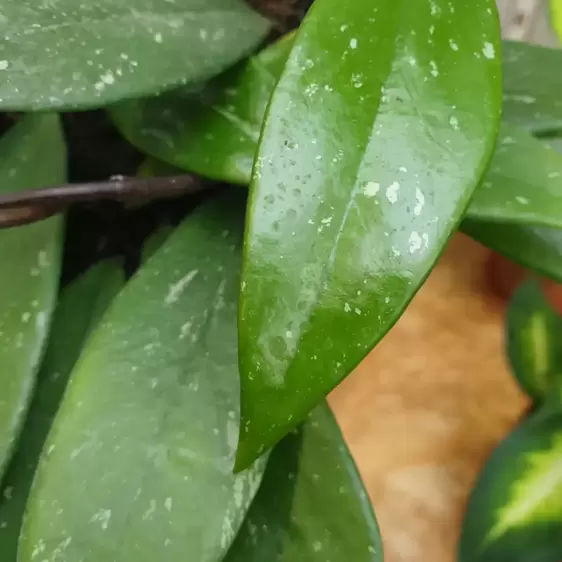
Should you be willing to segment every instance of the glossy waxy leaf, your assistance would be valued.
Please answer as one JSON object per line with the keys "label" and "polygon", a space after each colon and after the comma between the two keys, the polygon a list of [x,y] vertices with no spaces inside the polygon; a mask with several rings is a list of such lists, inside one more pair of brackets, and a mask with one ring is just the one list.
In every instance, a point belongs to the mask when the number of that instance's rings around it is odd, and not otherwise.
{"label": "glossy waxy leaf", "polygon": [[[523,130],[504,123],[501,127],[494,156],[481,184],[476,190],[465,216],[478,220],[507,223],[527,224],[558,228],[562,227],[562,149],[557,148],[558,144],[562,147],[562,140],[555,137],[539,140]],[[245,179],[246,184],[250,182],[250,171],[245,177],[242,166],[237,167],[241,173],[235,178],[225,171],[229,168],[225,164],[228,152],[212,151],[206,161],[208,167],[199,171],[206,175],[212,174],[211,168],[224,174],[223,180],[232,181]],[[162,175],[178,173],[178,169],[155,159],[147,159],[142,168],[142,175]],[[147,149],[148,145],[141,142],[139,147]],[[185,152],[177,152],[178,155],[185,156]],[[268,99],[264,95],[264,107]],[[251,159],[249,151],[245,157]],[[234,133],[234,125],[229,132]],[[185,168],[191,168],[186,162]],[[228,136],[226,132],[221,138]],[[252,146],[252,154],[256,146]],[[256,126],[256,136],[259,130]],[[243,153],[237,152],[238,157]],[[234,152],[230,156],[235,157]]]}
{"label": "glossy waxy leaf", "polygon": [[[210,82],[200,92],[190,89],[176,90],[155,98],[127,101],[109,108],[114,121],[126,138],[140,150],[181,168],[220,180],[246,185],[250,183],[252,165],[267,104],[292,46],[293,36],[289,33],[279,41],[248,60]],[[558,70],[562,65],[562,51],[509,41],[503,42],[505,83],[504,100],[506,121],[530,130],[541,132],[562,128],[562,102],[558,92],[562,90],[562,79]],[[525,139],[522,132],[507,129],[506,136],[517,139],[515,146],[511,146],[501,158],[503,162],[519,148],[537,152],[537,147]],[[529,170],[519,165],[520,170],[529,177]]]}
{"label": "glossy waxy leaf", "polygon": [[562,282],[562,230],[558,229],[516,225],[517,224],[505,224],[464,219],[461,225],[461,230],[472,238],[499,253],[527,268],[556,281]]}
{"label": "glossy waxy leaf", "polygon": [[562,409],[550,408],[534,414],[515,430],[492,454],[478,480],[468,504],[460,545],[460,562],[558,562],[562,556]]}
{"label": "glossy waxy leaf", "polygon": [[141,150],[168,163],[213,178],[243,184],[249,184],[255,152],[267,104],[292,44],[292,35],[287,35],[281,40],[220,76],[216,78],[198,92],[192,90],[176,90],[156,98],[127,101],[110,108],[110,113],[116,125],[127,139]]}
{"label": "glossy waxy leaf", "polygon": [[483,182],[476,191],[467,213],[467,218],[495,222],[502,222],[561,228],[562,224],[562,155],[547,144],[533,137],[529,133],[503,123],[501,128],[495,153]]}
{"label": "glossy waxy leaf", "polygon": [[353,369],[391,327],[424,280],[466,208],[493,151],[500,110],[499,55],[497,19],[494,1],[448,3],[444,1],[407,3],[400,9],[390,0],[369,4],[351,3],[344,15],[334,0],[317,0],[302,25],[268,109],[253,174],[247,222],[239,318],[240,361],[242,382],[242,431],[236,466],[243,467],[276,442]]}
{"label": "glossy waxy leaf", "polygon": [[[199,95],[185,91],[175,91],[156,98],[124,102],[111,109],[114,120],[125,136],[140,149],[185,169],[222,180],[246,185],[250,183],[251,169],[267,104],[288,55],[293,39],[292,35],[287,35],[282,40],[208,84]],[[562,156],[555,153],[526,131],[505,123],[501,129],[495,153],[482,184],[476,191],[467,211],[467,216],[474,219],[552,227],[562,227]],[[154,159],[146,162],[146,173],[162,175],[168,172],[166,165]],[[538,50],[539,55],[550,55],[551,49]],[[508,67],[510,73],[515,71],[515,66]]]}
{"label": "glossy waxy leaf", "polygon": [[259,486],[265,463],[262,459],[245,473],[232,474],[239,424],[239,380],[237,368],[236,312],[244,201],[231,197],[211,202],[187,218],[119,293],[98,328],[94,331],[74,371],[46,445],[46,454],[36,474],[20,545],[19,562],[32,562],[39,552],[48,561],[62,556],[66,562],[147,561],[217,562],[225,555]]}
{"label": "glossy waxy leaf", "polygon": [[71,371],[92,328],[102,316],[110,302],[124,284],[124,271],[117,262],[103,262],[94,266],[62,291],[54,316],[45,356],[39,373],[37,386],[17,449],[4,479],[0,501],[0,550],[3,562],[15,562],[21,526],[30,488],[45,440],[65,389]]}
{"label": "glossy waxy leaf", "polygon": [[545,133],[562,130],[562,71],[562,50],[543,47],[521,42],[504,41],[502,45],[503,85],[503,119],[511,124],[519,126],[533,133]]}
{"label": "glossy waxy leaf", "polygon": [[[5,468],[29,402],[57,294],[62,241],[62,221],[59,216],[27,226],[0,231],[0,334],[0,476]],[[0,141],[0,194],[64,183],[66,174],[66,152],[58,116],[45,114],[24,116]]]}
{"label": "glossy waxy leaf", "polygon": [[337,425],[327,405],[323,403],[311,413],[302,428],[284,438],[272,452],[262,485],[251,507],[246,520],[224,562],[325,562],[328,558],[332,562],[377,562],[382,560],[382,546],[376,520],[355,466]]}
{"label": "glossy waxy leaf", "polygon": [[523,389],[538,403],[543,402],[554,391],[562,395],[562,344],[559,339],[562,332],[562,318],[549,306],[537,281],[529,279],[518,288],[511,299],[507,315],[507,349],[512,371]]}
{"label": "glossy waxy leaf", "polygon": [[0,56],[0,110],[54,109],[97,107],[126,98],[139,97],[160,92],[180,84],[208,79],[245,55],[261,41],[270,25],[243,0],[185,0],[178,2],[167,0],[102,0],[95,2],[77,2],[73,0],[52,0],[47,3],[2,1]]}

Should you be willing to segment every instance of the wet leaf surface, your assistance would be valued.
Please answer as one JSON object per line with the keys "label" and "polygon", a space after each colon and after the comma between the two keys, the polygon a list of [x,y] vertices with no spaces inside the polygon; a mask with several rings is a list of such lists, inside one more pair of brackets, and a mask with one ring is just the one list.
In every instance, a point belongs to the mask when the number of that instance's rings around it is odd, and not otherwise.
{"label": "wet leaf surface", "polygon": [[465,210],[492,154],[500,114],[499,35],[495,3],[486,0],[457,3],[452,11],[450,2],[421,3],[398,9],[395,2],[357,2],[343,15],[333,0],[317,0],[303,22],[268,109],[252,179],[247,222],[239,318],[240,362],[242,382],[242,431],[236,466],[241,469],[278,441],[360,362],[395,322],[426,277]]}

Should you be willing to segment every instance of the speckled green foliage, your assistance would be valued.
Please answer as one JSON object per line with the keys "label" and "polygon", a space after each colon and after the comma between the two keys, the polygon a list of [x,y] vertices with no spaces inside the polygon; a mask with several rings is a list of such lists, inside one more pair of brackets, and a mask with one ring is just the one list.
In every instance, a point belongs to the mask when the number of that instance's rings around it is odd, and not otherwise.
{"label": "speckled green foliage", "polygon": [[[62,244],[62,219],[58,217],[23,227],[0,231],[0,254],[2,261],[0,280],[0,477],[5,468],[23,421],[32,391],[57,294]],[[56,115],[27,115],[0,140],[0,193],[15,192],[43,186],[64,183],[66,174],[66,151],[59,120]]]}
{"label": "speckled green foliage", "polygon": [[130,142],[141,150],[172,165],[216,179],[244,185],[249,184],[254,157],[267,104],[292,45],[292,33],[207,84],[195,93],[192,89],[177,90],[156,98],[127,101],[109,108],[109,112],[117,127]]}
{"label": "speckled green foliage", "polygon": [[0,110],[52,109],[97,107],[123,99],[158,93],[180,84],[208,79],[245,55],[260,42],[269,29],[269,24],[242,0],[99,0],[95,2],[82,2],[75,0],[23,1],[1,0],[0,5]]}
{"label": "speckled green foliage", "polygon": [[276,443],[352,370],[393,325],[424,280],[464,212],[493,152],[499,122],[501,99],[499,51],[499,27],[493,1],[371,2],[354,2],[343,12],[335,0],[317,0],[302,24],[268,109],[253,174],[247,222],[239,317],[240,365],[242,384],[242,429],[236,467],[243,468],[261,453]]}
{"label": "speckled green foliage", "polygon": [[562,82],[562,50],[532,45],[522,42],[504,41],[502,47],[503,83],[503,119],[510,123],[521,127],[533,133],[547,133],[555,131],[562,131]]}
{"label": "speckled green foliage", "polygon": [[65,389],[71,371],[89,334],[124,283],[124,271],[117,262],[103,262],[94,266],[62,290],[54,316],[49,341],[39,374],[37,386],[16,452],[2,483],[2,494],[0,498],[0,551],[3,562],[15,562],[17,557],[17,547],[24,513],[33,478],[45,440]]}
{"label": "speckled green foliage", "polygon": [[464,562],[559,562],[562,552],[562,409],[558,408],[545,408],[522,422],[492,454],[478,479],[468,503],[459,549],[459,561]]}
{"label": "speckled green foliage", "polygon": [[[109,109],[121,133],[140,150],[178,167],[220,180],[247,185],[251,179],[251,169],[267,104],[287,57],[293,40],[292,35],[287,35],[279,41],[225,74],[211,81],[199,92],[185,89],[149,99],[125,102]],[[524,209],[515,198],[520,188],[529,193],[521,193],[520,197],[528,198],[531,188],[538,184],[542,188],[549,184],[552,191],[562,180],[562,174],[558,176],[560,161],[539,148],[539,141],[524,133],[525,129],[542,131],[555,129],[562,121],[562,102],[558,92],[562,90],[562,74],[553,70],[562,66],[562,51],[537,47],[521,43],[503,42],[503,49],[508,59],[504,62],[504,124],[499,145],[483,185],[492,187],[488,192],[477,191],[467,213],[477,218],[491,217],[509,221],[528,216],[531,209]],[[498,204],[505,199],[505,209],[498,208]],[[549,219],[558,214],[554,207]],[[534,218],[543,221],[543,217],[535,213]]]}
{"label": "speckled green foliage", "polygon": [[226,558],[225,562],[333,562],[382,562],[382,545],[376,520],[372,508],[353,461],[328,405],[323,403],[312,411],[302,428],[284,438],[273,451],[260,489],[248,514],[247,518]]}
{"label": "speckled green foliage", "polygon": [[225,555],[257,490],[266,461],[262,459],[247,471],[235,476],[232,471],[239,427],[239,380],[237,368],[236,309],[245,200],[236,193],[201,206],[179,226],[122,290],[93,334],[71,376],[70,382],[46,445],[46,453],[36,475],[20,546],[19,562],[36,562],[38,551],[47,561],[63,557],[66,562],[97,562],[104,560],[151,562],[158,560],[189,562],[215,562]]}
{"label": "speckled green foliage", "polygon": [[512,372],[524,391],[533,399],[536,404],[541,404],[553,395],[562,396],[562,345],[559,338],[562,333],[562,317],[554,311],[548,303],[538,282],[530,278],[517,289],[510,301],[506,321],[506,336],[507,350]]}
{"label": "speckled green foliage", "polygon": [[[117,126],[130,142],[142,150],[176,166],[224,181],[248,185],[251,178],[251,169],[264,116],[269,98],[288,55],[293,38],[289,35],[229,72],[212,81],[198,94],[187,90],[173,92],[157,98],[127,102],[111,108],[110,112]],[[562,226],[562,157],[522,128],[510,125],[511,121],[527,126],[522,111],[516,110],[520,105],[525,109],[529,105],[520,100],[540,95],[541,82],[526,81],[519,94],[510,99],[492,161],[467,210],[466,216],[477,221],[525,224],[558,228]],[[551,49],[529,47],[542,74],[552,75],[548,64],[553,56],[562,58],[562,54],[552,55]],[[505,68],[507,84],[515,83],[515,77],[523,71],[518,65],[508,64]],[[557,110],[562,120],[562,106],[558,109],[556,96],[549,123],[556,122]],[[161,162],[158,166],[160,173],[169,172]],[[517,51],[527,52],[525,45],[517,45]],[[511,42],[503,46],[510,52]],[[540,115],[536,119],[548,121]]]}

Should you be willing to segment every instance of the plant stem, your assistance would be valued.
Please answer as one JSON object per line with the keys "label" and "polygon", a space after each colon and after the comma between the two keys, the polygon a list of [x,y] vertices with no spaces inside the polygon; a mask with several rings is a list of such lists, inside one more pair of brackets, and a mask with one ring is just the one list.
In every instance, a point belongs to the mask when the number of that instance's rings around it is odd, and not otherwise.
{"label": "plant stem", "polygon": [[6,228],[34,222],[64,211],[70,204],[108,200],[122,202],[150,200],[180,197],[188,193],[196,193],[205,189],[205,184],[193,175],[185,175],[158,177],[135,177],[127,178],[119,176],[104,182],[81,183],[29,190],[24,192],[12,193],[0,196],[0,228]]}

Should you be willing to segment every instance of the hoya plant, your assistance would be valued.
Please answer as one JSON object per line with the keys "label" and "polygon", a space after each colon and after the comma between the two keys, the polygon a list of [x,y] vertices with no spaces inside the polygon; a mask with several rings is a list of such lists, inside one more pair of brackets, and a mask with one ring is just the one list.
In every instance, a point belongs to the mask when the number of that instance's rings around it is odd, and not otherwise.
{"label": "hoya plant", "polygon": [[[326,401],[326,397],[384,337],[422,285],[450,237],[459,230],[546,279],[562,281],[562,51],[502,40],[494,0],[387,0],[311,2],[224,0],[0,1],[0,112],[0,451],[0,562],[303,562],[379,562],[383,551],[375,516],[352,459]],[[540,289],[529,281],[515,296],[508,316],[509,352],[516,376],[537,406],[492,457],[473,493],[459,550],[461,560],[559,562],[562,552],[562,499],[559,318],[546,302]]]}

